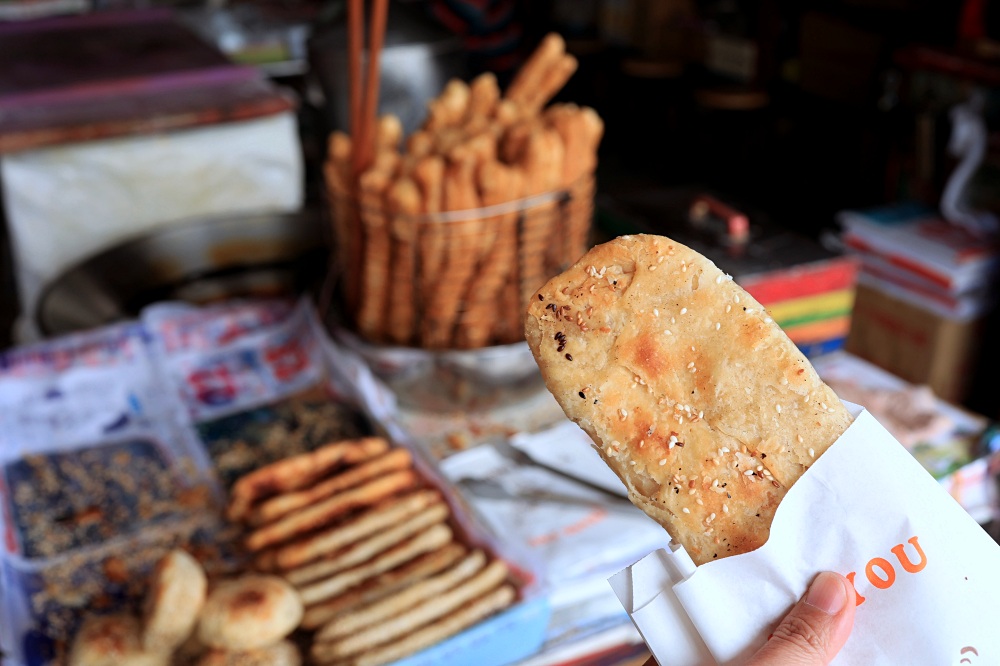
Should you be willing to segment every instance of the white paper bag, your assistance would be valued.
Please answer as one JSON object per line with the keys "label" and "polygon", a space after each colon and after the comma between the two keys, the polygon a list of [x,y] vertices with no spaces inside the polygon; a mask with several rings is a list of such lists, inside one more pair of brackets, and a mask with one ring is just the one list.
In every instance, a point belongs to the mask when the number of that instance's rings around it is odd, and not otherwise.
{"label": "white paper bag", "polygon": [[610,579],[614,590],[662,666],[742,663],[766,641],[770,633],[805,591],[818,571],[838,571],[853,581],[859,597],[854,631],[833,665],[917,665],[1000,664],[1000,548],[872,416],[856,406],[848,405],[856,420],[785,496],[775,515],[768,542],[758,550],[694,567],[682,549],[655,552]]}

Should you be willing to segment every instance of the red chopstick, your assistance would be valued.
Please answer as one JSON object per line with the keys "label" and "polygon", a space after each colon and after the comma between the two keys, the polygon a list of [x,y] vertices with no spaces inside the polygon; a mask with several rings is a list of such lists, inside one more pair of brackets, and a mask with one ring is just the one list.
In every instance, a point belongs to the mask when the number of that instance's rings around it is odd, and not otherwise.
{"label": "red chopstick", "polygon": [[369,166],[374,158],[374,132],[380,88],[380,57],[383,46],[387,20],[388,0],[374,0],[369,26],[368,54],[367,65],[367,79],[364,94],[364,104],[362,112],[362,126],[360,135],[362,142],[362,157],[359,162],[361,172]]}
{"label": "red chopstick", "polygon": [[363,0],[349,0],[347,8],[348,34],[348,70],[349,92],[349,120],[351,141],[351,161],[356,176],[359,172],[356,167],[359,163],[359,139],[362,127],[362,79],[361,63],[364,34],[364,13]]}

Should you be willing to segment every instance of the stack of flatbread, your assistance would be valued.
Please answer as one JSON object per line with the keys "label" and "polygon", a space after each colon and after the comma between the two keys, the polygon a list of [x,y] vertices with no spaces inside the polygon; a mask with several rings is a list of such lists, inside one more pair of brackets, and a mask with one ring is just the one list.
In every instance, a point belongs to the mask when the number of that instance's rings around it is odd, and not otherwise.
{"label": "stack of flatbread", "polygon": [[311,659],[317,663],[375,665],[393,661],[437,643],[513,603],[516,595],[506,563],[481,550],[464,545],[454,531],[447,502],[415,469],[412,454],[378,437],[332,443],[310,453],[283,460],[244,476],[234,484],[227,516],[248,526],[245,546],[254,554],[256,568],[282,577],[296,589],[305,607],[301,628],[314,632]]}
{"label": "stack of flatbread", "polygon": [[594,110],[561,103],[544,108],[577,69],[577,59],[566,53],[564,40],[553,33],[545,38],[502,96],[495,76],[487,72],[469,83],[453,79],[430,105],[427,122],[404,142],[399,119],[387,115],[377,121],[373,164],[360,174],[352,173],[350,137],[337,131],[331,135],[325,175],[332,206],[343,290],[357,329],[367,340],[436,349],[473,348],[521,340],[523,304],[547,277],[565,268],[585,251],[590,228],[598,147],[604,124]]}

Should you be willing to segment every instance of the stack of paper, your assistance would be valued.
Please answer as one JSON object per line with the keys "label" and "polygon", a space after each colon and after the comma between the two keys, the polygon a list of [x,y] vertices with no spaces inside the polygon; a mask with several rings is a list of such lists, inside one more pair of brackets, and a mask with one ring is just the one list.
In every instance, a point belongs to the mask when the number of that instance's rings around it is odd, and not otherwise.
{"label": "stack of paper", "polygon": [[846,246],[861,259],[862,265],[859,281],[890,295],[936,313],[948,319],[964,321],[974,318],[986,311],[992,304],[989,287],[994,274],[1000,264],[1000,247],[951,224],[934,211],[919,204],[905,203],[861,211],[844,211],[838,215]]}

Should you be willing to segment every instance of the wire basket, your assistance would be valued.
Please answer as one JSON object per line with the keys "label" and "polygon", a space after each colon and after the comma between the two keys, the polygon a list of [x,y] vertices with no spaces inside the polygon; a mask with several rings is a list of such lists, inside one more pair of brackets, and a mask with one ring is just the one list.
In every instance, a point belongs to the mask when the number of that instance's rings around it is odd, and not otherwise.
{"label": "wire basket", "polygon": [[329,190],[334,225],[335,269],[349,325],[367,342],[437,350],[474,349],[523,341],[523,316],[529,298],[549,278],[570,266],[589,248],[595,181],[591,174],[567,189],[529,197],[485,208],[415,216],[390,213],[377,201],[358,200],[349,192]]}

